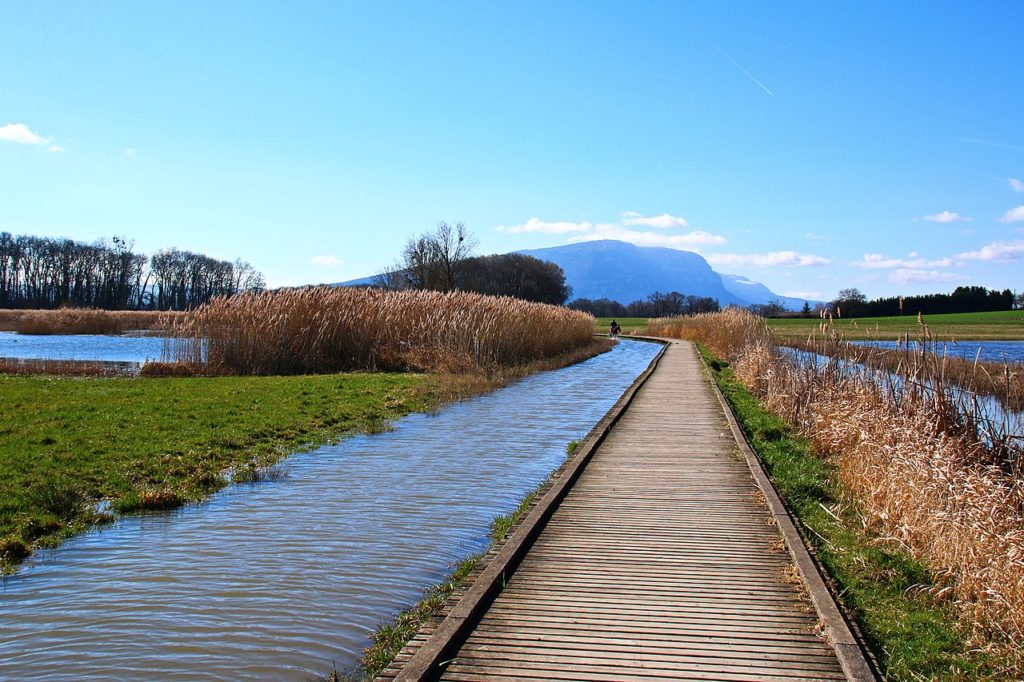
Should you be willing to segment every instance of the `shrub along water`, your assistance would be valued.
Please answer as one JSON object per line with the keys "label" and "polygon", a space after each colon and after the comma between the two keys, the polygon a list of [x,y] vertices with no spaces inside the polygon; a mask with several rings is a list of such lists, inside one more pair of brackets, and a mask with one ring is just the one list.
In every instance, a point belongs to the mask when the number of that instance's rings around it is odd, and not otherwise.
{"label": "shrub along water", "polygon": [[188,365],[205,364],[210,373],[252,375],[318,373],[360,369],[468,372],[530,363],[579,349],[592,344],[592,319],[589,315],[550,305],[462,292],[392,291],[370,289],[318,287],[216,298],[179,322],[171,334],[191,341],[176,344],[176,361]]}
{"label": "shrub along water", "polygon": [[[796,362],[782,356],[764,322],[747,312],[733,310],[681,320],[655,320],[648,332],[696,340],[732,361],[736,376],[770,409],[809,440],[815,452],[834,466],[841,494],[856,509],[867,532],[878,540],[909,552],[932,572],[931,593],[954,604],[964,630],[976,643],[1003,652],[1008,673],[1017,678],[1024,670],[1024,481],[1019,434],[1009,433],[1007,424],[986,422],[974,396],[948,383],[942,358],[926,353],[907,355],[911,365],[900,369],[909,379],[887,381],[888,374],[870,371],[856,372],[840,360]],[[825,338],[818,350],[824,352],[840,341]]]}

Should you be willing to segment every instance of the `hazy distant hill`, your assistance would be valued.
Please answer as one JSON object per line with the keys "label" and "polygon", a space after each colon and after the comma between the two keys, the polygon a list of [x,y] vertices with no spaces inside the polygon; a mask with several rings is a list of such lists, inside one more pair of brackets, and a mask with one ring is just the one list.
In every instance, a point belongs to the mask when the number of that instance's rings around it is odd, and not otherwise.
{"label": "hazy distant hill", "polygon": [[[791,310],[799,310],[805,301],[777,295],[761,284],[737,275],[721,275],[715,272],[703,257],[695,253],[660,247],[639,247],[629,243],[612,240],[601,240],[518,252],[555,263],[564,269],[567,282],[573,287],[572,298],[609,299],[625,304],[646,298],[652,293],[677,291],[685,295],[708,296],[717,299],[723,307],[730,304],[743,305],[780,300]],[[342,285],[370,284],[371,277],[339,283]]]}
{"label": "hazy distant hill", "polygon": [[695,253],[660,247],[641,247],[621,241],[601,240],[549,248],[523,251],[521,253],[552,261],[562,267],[573,290],[572,298],[606,298],[624,303],[646,298],[650,293],[677,291],[686,295],[709,296],[717,299],[723,307],[729,304],[745,305],[780,300],[788,309],[799,310],[805,301],[775,294],[762,284],[738,275],[721,275],[715,272],[703,257]]}
{"label": "hazy distant hill", "polygon": [[783,296],[776,294],[760,283],[739,275],[721,274],[724,287],[734,295],[753,304],[764,304],[773,301],[780,301],[788,310],[799,311],[806,300],[812,307],[817,301],[813,300]]}

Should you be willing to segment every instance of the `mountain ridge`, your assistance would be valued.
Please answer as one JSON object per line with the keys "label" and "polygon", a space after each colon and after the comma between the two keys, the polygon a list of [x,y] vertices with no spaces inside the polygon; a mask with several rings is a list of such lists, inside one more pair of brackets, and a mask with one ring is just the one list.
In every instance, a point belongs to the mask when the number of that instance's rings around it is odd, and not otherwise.
{"label": "mountain ridge", "polygon": [[[644,247],[616,240],[595,240],[560,246],[522,250],[513,252],[553,262],[564,270],[567,282],[573,289],[571,298],[608,299],[625,304],[646,299],[651,293],[676,291],[685,295],[709,296],[718,300],[721,306],[734,305],[746,306],[779,301],[789,310],[800,310],[805,300],[776,294],[762,284],[744,276],[717,273],[704,258],[697,253],[664,247]],[[338,282],[336,286],[358,286],[372,283],[373,276]],[[817,302],[809,299],[811,305]]]}

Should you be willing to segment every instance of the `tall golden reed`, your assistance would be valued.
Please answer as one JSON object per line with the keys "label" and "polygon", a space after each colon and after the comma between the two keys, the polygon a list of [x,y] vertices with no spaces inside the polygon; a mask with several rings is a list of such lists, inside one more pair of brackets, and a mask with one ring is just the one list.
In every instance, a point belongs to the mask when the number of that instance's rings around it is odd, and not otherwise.
{"label": "tall golden reed", "polygon": [[547,358],[588,345],[592,340],[592,319],[589,315],[555,306],[462,292],[392,291],[338,287],[314,287],[283,291],[255,293],[215,299],[179,323],[172,334],[191,342],[176,343],[175,360],[188,363],[204,363],[211,373],[244,374],[301,374],[363,369],[444,371],[460,372],[521,364]]}
{"label": "tall golden reed", "polygon": [[0,330],[29,334],[53,335],[62,334],[121,334],[129,331],[146,330],[161,330],[169,327],[174,321],[183,317],[187,313],[155,311],[115,311],[87,308],[61,308],[52,310],[18,310],[6,309],[0,310]]}
{"label": "tall golden reed", "polygon": [[[1008,653],[1007,666],[1019,672],[1024,668],[1024,474],[1019,435],[992,428],[979,428],[986,416],[971,410],[978,407],[969,394],[943,383],[941,360],[922,353],[920,365],[908,369],[907,379],[893,382],[879,379],[879,372],[853,372],[837,360],[796,362],[781,355],[763,321],[747,312],[733,310],[684,320],[654,322],[650,331],[700,341],[732,361],[737,376],[772,410],[810,439],[816,452],[836,463],[842,488],[875,535],[895,541],[925,563],[936,577],[935,591],[954,600],[963,623],[982,644],[995,644]],[[822,340],[821,352],[838,343],[834,338]]]}

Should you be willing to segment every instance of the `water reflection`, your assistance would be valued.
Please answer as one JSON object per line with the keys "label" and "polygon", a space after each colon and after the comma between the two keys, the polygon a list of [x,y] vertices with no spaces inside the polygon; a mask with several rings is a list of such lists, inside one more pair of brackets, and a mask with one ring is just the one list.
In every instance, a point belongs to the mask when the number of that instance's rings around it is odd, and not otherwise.
{"label": "water reflection", "polygon": [[0,598],[0,679],[306,679],[329,670],[333,660],[340,670],[355,664],[371,630],[444,576],[449,564],[483,547],[491,518],[512,508],[562,460],[566,442],[584,435],[658,352],[654,344],[623,341],[611,352],[575,366],[529,378],[502,391],[448,407],[435,416],[413,415],[399,421],[392,432],[356,438],[284,461],[285,480],[229,488],[205,503],[167,514],[125,518],[110,527],[75,538],[8,581]]}

